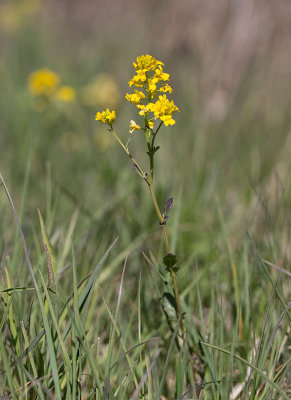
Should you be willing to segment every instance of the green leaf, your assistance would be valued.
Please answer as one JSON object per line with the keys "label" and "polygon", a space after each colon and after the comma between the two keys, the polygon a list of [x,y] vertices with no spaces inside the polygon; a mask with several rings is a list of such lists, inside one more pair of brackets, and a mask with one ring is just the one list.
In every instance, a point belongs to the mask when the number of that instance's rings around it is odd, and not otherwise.
{"label": "green leaf", "polygon": [[175,254],[169,253],[165,256],[164,255],[163,261],[164,265],[165,265],[168,272],[174,271],[176,273],[179,269],[179,267],[175,266],[177,262],[177,258]]}

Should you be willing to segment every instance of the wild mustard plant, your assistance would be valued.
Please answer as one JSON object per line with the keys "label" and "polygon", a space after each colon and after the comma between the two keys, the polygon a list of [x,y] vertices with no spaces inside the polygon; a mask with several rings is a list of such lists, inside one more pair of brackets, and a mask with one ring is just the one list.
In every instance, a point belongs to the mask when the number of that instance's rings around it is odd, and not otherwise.
{"label": "wild mustard plant", "polygon": [[174,104],[173,100],[167,99],[167,93],[172,93],[172,88],[167,82],[169,79],[169,74],[163,71],[164,64],[150,55],[141,55],[133,64],[136,73],[129,82],[129,87],[136,87],[132,93],[127,93],[125,97],[127,100],[136,106],[139,114],[142,118],[142,123],[138,124],[133,120],[130,121],[130,128],[129,133],[131,134],[135,131],[140,131],[144,132],[149,160],[149,173],[144,170],[129,151],[128,144],[124,144],[113,128],[113,124],[116,119],[116,113],[107,109],[101,112],[97,112],[95,119],[100,122],[108,125],[109,130],[130,158],[137,172],[147,184],[158,219],[163,231],[166,253],[163,260],[167,270],[170,274],[172,279],[177,311],[177,315],[180,320],[180,332],[182,339],[185,333],[177,283],[176,274],[178,270],[176,254],[171,253],[168,236],[167,227],[167,223],[168,215],[173,203],[173,198],[170,198],[165,204],[162,212],[156,198],[153,182],[154,182],[154,156],[160,147],[155,145],[155,139],[162,126],[174,125],[175,121],[173,117],[174,112],[179,111],[178,107]]}

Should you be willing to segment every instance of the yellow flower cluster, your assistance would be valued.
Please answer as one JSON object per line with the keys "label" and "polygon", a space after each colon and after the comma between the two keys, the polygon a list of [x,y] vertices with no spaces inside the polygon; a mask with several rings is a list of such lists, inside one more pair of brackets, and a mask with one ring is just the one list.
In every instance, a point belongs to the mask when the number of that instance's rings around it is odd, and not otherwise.
{"label": "yellow flower cluster", "polygon": [[74,101],[76,96],[75,91],[72,87],[68,86],[59,86],[60,79],[58,75],[49,69],[47,68],[43,68],[36,71],[30,74],[29,79],[29,89],[31,93],[35,96],[42,96],[47,99],[58,100],[68,103]]}
{"label": "yellow flower cluster", "polygon": [[161,95],[152,108],[152,112],[153,112],[156,119],[161,119],[159,120],[163,121],[166,126],[175,124],[175,120],[172,118],[172,114],[179,109],[174,105],[173,100],[169,101],[166,96],[167,95]]}
{"label": "yellow flower cluster", "polygon": [[[169,74],[164,72],[163,68],[164,64],[153,57],[149,55],[144,55],[137,58],[136,62],[133,63],[136,73],[129,82],[129,87],[136,86],[137,88],[141,88],[145,91],[138,90],[134,90],[134,94],[126,94],[126,99],[135,105],[139,110],[139,114],[145,116],[147,126],[153,129],[154,125],[154,120],[160,119],[166,126],[175,124],[175,120],[171,117],[175,111],[179,111],[172,100],[168,100],[165,94],[160,96],[154,103],[153,100],[158,96],[158,92],[167,93],[167,92],[172,93],[172,89],[170,85],[164,82],[169,81]],[[152,118],[148,115],[151,111],[154,115]]]}
{"label": "yellow flower cluster", "polygon": [[145,98],[146,97],[144,93],[141,91],[134,90],[135,93],[133,94],[126,94],[126,96],[125,96],[127,100],[136,105],[140,104],[140,100]]}
{"label": "yellow flower cluster", "polygon": [[[130,133],[141,129],[147,131],[147,129],[153,130],[155,120],[158,120],[166,126],[175,124],[175,121],[172,116],[175,111],[179,111],[178,107],[174,104],[173,100],[168,100],[165,93],[171,93],[173,91],[171,87],[167,82],[169,79],[169,74],[163,71],[164,64],[150,55],[143,55],[136,58],[136,62],[133,63],[136,73],[129,82],[130,87],[135,86],[143,90],[134,89],[134,93],[127,93],[125,97],[130,102],[136,105],[140,115],[144,116],[145,120],[145,127],[142,128],[132,120],[130,123]],[[110,112],[107,107],[107,111],[97,112],[95,119],[104,123],[108,123],[111,127],[116,118],[115,111]],[[164,93],[158,96],[159,92]],[[152,116],[148,113],[153,113],[153,116]]]}
{"label": "yellow flower cluster", "polygon": [[97,112],[96,117],[95,115],[95,120],[104,123],[104,124],[107,123],[110,125],[112,125],[116,118],[116,114],[114,110],[111,113],[108,108],[106,110],[101,112]]}

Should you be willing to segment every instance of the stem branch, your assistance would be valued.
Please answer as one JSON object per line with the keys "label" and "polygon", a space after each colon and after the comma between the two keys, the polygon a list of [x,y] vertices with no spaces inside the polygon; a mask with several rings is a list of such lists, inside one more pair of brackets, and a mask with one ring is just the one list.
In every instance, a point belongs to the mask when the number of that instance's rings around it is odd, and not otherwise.
{"label": "stem branch", "polygon": [[111,128],[110,130],[113,134],[116,139],[127,154],[132,161],[134,165],[135,165],[141,174],[144,180],[148,183],[147,177],[143,170],[138,163],[130,153],[128,149],[123,143],[113,129]]}

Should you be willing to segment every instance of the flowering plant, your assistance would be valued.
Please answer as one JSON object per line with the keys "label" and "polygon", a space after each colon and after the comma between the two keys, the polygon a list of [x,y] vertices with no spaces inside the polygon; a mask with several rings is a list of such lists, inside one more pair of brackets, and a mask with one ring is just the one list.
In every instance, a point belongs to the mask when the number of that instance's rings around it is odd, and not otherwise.
{"label": "flowering plant", "polygon": [[182,339],[185,334],[176,276],[178,270],[176,255],[171,253],[169,243],[167,229],[167,223],[168,215],[173,203],[173,198],[168,199],[162,213],[158,204],[155,193],[153,184],[154,176],[154,156],[160,147],[155,145],[155,139],[163,124],[167,127],[176,123],[173,117],[174,112],[179,111],[178,107],[174,104],[173,100],[167,99],[167,93],[173,93],[171,86],[167,82],[169,79],[169,74],[163,71],[164,64],[150,55],[141,55],[133,64],[136,73],[129,82],[129,88],[136,86],[133,93],[127,93],[125,98],[137,107],[139,115],[143,117],[143,123],[139,125],[133,120],[130,121],[130,126],[129,134],[140,130],[144,132],[148,151],[150,172],[145,172],[129,151],[128,144],[124,144],[113,128],[113,124],[116,119],[116,113],[107,109],[101,112],[97,112],[95,119],[103,124],[107,124],[110,131],[130,158],[137,172],[145,181],[149,189],[154,207],[163,231],[166,253],[163,260],[167,270],[171,275],[176,304],[177,316],[180,322],[180,332]]}

